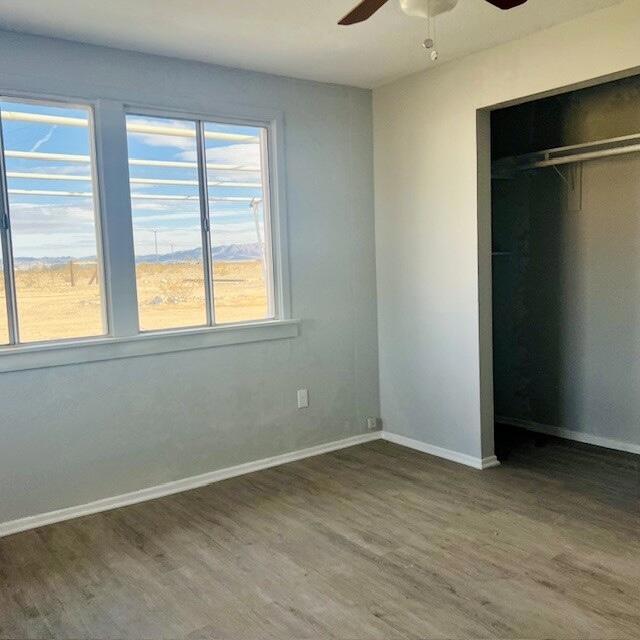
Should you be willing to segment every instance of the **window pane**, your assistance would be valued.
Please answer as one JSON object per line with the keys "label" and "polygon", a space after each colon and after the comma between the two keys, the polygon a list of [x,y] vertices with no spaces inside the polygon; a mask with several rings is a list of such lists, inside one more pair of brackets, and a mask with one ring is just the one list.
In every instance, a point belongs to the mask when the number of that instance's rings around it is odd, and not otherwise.
{"label": "window pane", "polygon": [[138,298],[140,328],[144,331],[180,328],[207,324],[197,162],[196,127],[195,122],[128,115],[127,121]]}
{"label": "window pane", "polygon": [[269,227],[265,222],[265,194],[263,190],[263,173],[267,170],[262,161],[262,149],[266,142],[266,132],[263,128],[210,123],[205,123],[205,132],[214,282],[215,319],[218,324],[267,319],[274,316],[269,301],[271,276]]}
{"label": "window pane", "polygon": [[2,120],[12,234],[19,332],[21,342],[27,342],[96,336],[106,334],[100,257],[92,175],[90,113],[88,109],[77,107],[72,108],[4,101],[0,105]]}

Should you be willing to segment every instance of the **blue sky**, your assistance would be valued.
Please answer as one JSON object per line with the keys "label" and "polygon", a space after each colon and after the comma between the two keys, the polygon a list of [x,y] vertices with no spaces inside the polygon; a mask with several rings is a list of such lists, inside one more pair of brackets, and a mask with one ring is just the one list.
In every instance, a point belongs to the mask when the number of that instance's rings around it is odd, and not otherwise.
{"label": "blue sky", "polygon": [[[95,226],[92,197],[19,194],[15,191],[91,192],[90,165],[86,162],[63,162],[51,159],[14,157],[15,152],[89,156],[89,133],[86,127],[61,124],[23,122],[8,116],[3,119],[3,128],[15,257],[69,256],[80,257],[95,255]],[[212,242],[214,246],[258,241],[255,220],[248,202],[220,202],[212,200],[219,197],[262,198],[260,166],[260,146],[256,142],[206,139],[207,163],[253,169],[241,171],[209,170],[212,223]],[[132,199],[134,235],[137,254],[154,254],[156,234],[160,254],[200,247],[198,186],[166,184],[155,185],[131,183],[131,192],[136,196],[166,196],[155,200],[136,198]],[[137,160],[196,163],[195,137],[129,132],[128,137],[129,157]],[[131,179],[156,179],[174,181],[198,181],[196,168],[131,165],[130,172]],[[56,108],[2,101],[0,105],[3,115],[18,112],[87,119],[87,111],[82,109]],[[131,123],[195,130],[192,122],[133,116],[128,116]],[[257,128],[207,123],[206,131],[248,135],[255,139],[261,131]],[[19,175],[25,173],[54,175],[65,179],[51,179]],[[259,205],[260,232],[263,233],[263,210]],[[193,198],[181,201],[167,200],[167,196]],[[227,185],[213,186],[223,180]]]}

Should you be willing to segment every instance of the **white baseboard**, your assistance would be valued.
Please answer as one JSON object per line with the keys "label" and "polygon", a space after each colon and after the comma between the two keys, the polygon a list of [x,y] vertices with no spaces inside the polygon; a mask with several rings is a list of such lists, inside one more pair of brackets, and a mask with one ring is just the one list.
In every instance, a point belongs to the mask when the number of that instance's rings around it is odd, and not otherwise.
{"label": "white baseboard", "polygon": [[481,469],[484,470],[497,467],[501,464],[499,460],[496,455],[492,455],[484,458],[481,461]]}
{"label": "white baseboard", "polygon": [[380,432],[372,432],[292,452],[215,471],[96,501],[85,504],[0,523],[0,537],[71,519],[138,503],[208,485],[223,480],[329,452],[380,439]]}
{"label": "white baseboard", "polygon": [[487,469],[498,466],[500,463],[495,455],[482,459],[455,451],[432,445],[420,441],[387,431],[383,431],[381,436],[384,440],[422,452],[478,469]]}
{"label": "white baseboard", "polygon": [[573,430],[566,429],[522,419],[496,416],[496,422],[523,428],[535,432],[603,447],[607,448],[631,453],[640,454],[640,444],[633,443]]}
{"label": "white baseboard", "polygon": [[0,523],[0,537],[5,536],[59,522],[135,504],[205,486],[223,480],[357,445],[376,440],[381,439],[432,455],[479,469],[486,469],[500,465],[495,456],[482,459],[432,445],[385,431],[364,434],[300,450],[199,475],[80,505]]}

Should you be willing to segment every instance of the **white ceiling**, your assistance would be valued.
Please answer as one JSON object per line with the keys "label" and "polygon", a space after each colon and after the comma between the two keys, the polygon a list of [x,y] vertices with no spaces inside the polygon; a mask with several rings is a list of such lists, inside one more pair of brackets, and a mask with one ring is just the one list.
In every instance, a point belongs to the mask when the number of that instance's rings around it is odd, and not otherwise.
{"label": "white ceiling", "polygon": [[[369,21],[352,27],[339,27],[336,23],[357,1],[349,0],[0,0],[0,27],[7,29],[190,59],[308,79],[367,87],[374,87],[406,74],[424,69],[431,64],[420,44],[426,36],[426,22],[406,16],[401,12],[397,0],[392,0]],[[474,52],[613,4],[620,0],[531,0],[521,7],[505,12],[495,9],[483,0],[460,0],[456,10],[437,19],[437,27],[440,62]]]}

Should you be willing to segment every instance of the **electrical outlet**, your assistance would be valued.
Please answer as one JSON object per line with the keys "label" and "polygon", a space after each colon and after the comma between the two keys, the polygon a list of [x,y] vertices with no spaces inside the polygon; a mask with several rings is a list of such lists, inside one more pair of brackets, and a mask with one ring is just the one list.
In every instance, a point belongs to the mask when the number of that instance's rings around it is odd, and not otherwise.
{"label": "electrical outlet", "polygon": [[382,423],[381,419],[374,417],[368,417],[367,420],[367,427],[369,431],[376,431],[381,430],[382,426],[381,421]]}
{"label": "electrical outlet", "polygon": [[298,409],[309,408],[309,397],[307,389],[298,389],[297,394],[297,401]]}

